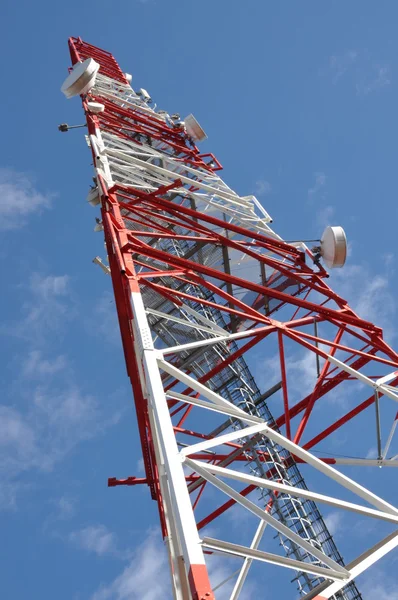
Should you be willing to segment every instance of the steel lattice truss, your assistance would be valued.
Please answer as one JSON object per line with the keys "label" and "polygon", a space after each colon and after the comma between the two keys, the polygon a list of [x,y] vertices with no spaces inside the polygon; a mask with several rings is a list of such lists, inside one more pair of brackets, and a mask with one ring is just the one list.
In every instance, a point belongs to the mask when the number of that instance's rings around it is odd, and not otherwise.
{"label": "steel lattice truss", "polygon": [[[375,405],[378,425],[380,410],[392,410],[397,399],[398,355],[384,342],[381,329],[361,318],[326,284],[327,272],[314,264],[312,253],[303,243],[287,244],[270,227],[271,218],[254,196],[239,196],[216,174],[222,167],[212,154],[201,154],[177,117],[149,108],[147,100],[134,92],[112,55],[73,37],[69,41],[73,64],[92,56],[101,66],[93,89],[83,99],[96,178],[102,222],[114,292],[128,374],[132,384],[146,475],[145,479],[110,480],[110,485],[148,484],[153,499],[157,501],[162,531],[169,553],[174,598],[214,599],[208,575],[208,562],[214,554],[241,559],[230,599],[238,598],[253,563],[273,564],[276,578],[290,570],[303,598],[362,598],[352,580],[398,544],[398,534],[394,532],[347,565],[343,561],[317,507],[321,504],[396,525],[398,509],[347,476],[335,466],[398,466],[398,459],[387,457],[396,424],[395,419],[383,450],[379,426],[377,430],[378,459],[320,458],[310,451],[322,441],[337,435],[342,427],[360,440],[354,421],[368,408]],[[206,534],[206,526],[216,527],[233,506],[256,516],[258,522],[250,545],[243,543],[238,527],[219,540]],[[297,370],[293,368],[291,357],[313,356],[314,381],[307,390],[297,389]],[[307,473],[316,472],[334,488],[333,495],[308,490],[297,464]],[[249,369],[261,363],[268,389],[260,391]],[[266,402],[280,397],[281,415],[273,419]],[[97,115],[89,112],[88,101],[100,102],[105,110]],[[281,552],[269,552],[271,532],[278,537]],[[351,411],[335,400],[337,395],[350,394]]]}

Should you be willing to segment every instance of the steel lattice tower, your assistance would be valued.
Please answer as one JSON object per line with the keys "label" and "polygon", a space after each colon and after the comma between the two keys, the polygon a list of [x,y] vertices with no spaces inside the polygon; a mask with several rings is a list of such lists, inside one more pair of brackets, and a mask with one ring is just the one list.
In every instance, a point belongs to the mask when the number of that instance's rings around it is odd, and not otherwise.
{"label": "steel lattice tower", "polygon": [[[111,276],[128,375],[132,384],[146,478],[109,479],[109,486],[147,484],[158,507],[162,533],[168,549],[174,599],[210,600],[216,597],[210,585],[207,562],[214,553],[241,558],[230,600],[239,596],[253,561],[275,566],[276,578],[290,569],[303,599],[336,598],[350,600],[362,598],[352,580],[398,544],[398,533],[392,533],[349,564],[344,563],[318,509],[319,503],[394,524],[398,523],[398,510],[339,470],[345,466],[398,466],[398,459],[386,458],[395,430],[395,419],[385,446],[382,451],[379,413],[397,402],[398,356],[383,340],[381,329],[357,315],[326,283],[327,273],[304,243],[286,243],[270,228],[271,218],[254,196],[239,196],[218,176],[221,165],[212,154],[201,154],[194,142],[191,117],[183,123],[178,116],[153,108],[147,91],[135,92],[112,55],[77,38],[69,38],[72,65],[92,59],[100,66],[90,87],[82,96],[96,181],[88,201],[102,210],[96,230],[103,230],[110,267],[97,260]],[[310,452],[319,442],[339,433],[341,426],[355,432],[355,420],[370,406],[376,406],[378,459],[321,458]],[[224,515],[235,506],[256,516],[258,523],[249,546],[241,540],[239,527],[227,535],[232,540],[216,539],[202,533],[206,526],[222,523]],[[315,380],[293,403],[296,373],[288,357],[294,352],[313,357]],[[340,496],[350,491],[350,501],[308,490],[300,470],[326,478]],[[265,374],[273,385],[260,391],[248,367],[262,356]],[[340,390],[350,390],[355,399],[365,397],[347,412],[341,404],[330,402]],[[283,412],[274,419],[266,402],[280,397]],[[276,533],[281,553],[269,553],[269,532]]]}

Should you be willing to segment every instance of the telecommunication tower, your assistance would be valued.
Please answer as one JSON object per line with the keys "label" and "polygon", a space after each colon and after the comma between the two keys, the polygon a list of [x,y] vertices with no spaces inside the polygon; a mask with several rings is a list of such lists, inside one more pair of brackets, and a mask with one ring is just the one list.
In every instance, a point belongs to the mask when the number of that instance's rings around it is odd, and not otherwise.
{"label": "telecommunication tower", "polygon": [[[393,401],[398,401],[398,356],[384,340],[380,328],[357,315],[327,284],[326,266],[341,266],[345,259],[345,237],[340,227],[327,228],[320,246],[311,250],[302,242],[286,242],[271,229],[271,218],[253,195],[239,196],[218,176],[222,166],[213,154],[200,152],[196,144],[206,137],[193,115],[184,118],[156,108],[146,89],[132,90],[131,76],[123,72],[111,54],[78,38],[69,38],[72,67],[62,89],[67,97],[81,95],[87,126],[87,141],[92,153],[95,181],[87,200],[102,211],[94,228],[104,234],[109,266],[98,257],[94,260],[111,276],[127,370],[132,385],[146,478],[109,479],[109,486],[148,484],[152,499],[157,502],[161,528],[169,555],[172,593],[176,600],[212,600],[223,582],[210,584],[209,564],[215,554],[240,565],[230,578],[230,600],[236,600],[245,587],[250,569],[259,563],[276,576],[293,578],[302,599],[361,599],[354,579],[398,545],[398,532],[393,532],[346,564],[338,551],[318,508],[322,504],[353,516],[379,520],[394,528],[398,521],[398,509],[344,473],[344,467],[397,467],[398,457],[390,456],[396,422]],[[346,445],[365,457],[374,431],[378,458],[348,458],[315,454],[318,444],[337,435],[344,430]],[[248,543],[242,527],[225,527],[225,517],[232,508],[255,516],[257,524]],[[315,378],[298,379],[296,360],[312,363]],[[357,424],[365,410],[375,415],[375,430],[358,430]],[[380,422],[391,417],[388,437],[383,444]],[[250,372],[261,363],[261,390]],[[302,473],[317,486],[328,494],[307,488]],[[276,418],[269,412],[269,401],[282,408]],[[350,410],[335,397],[350,394]]]}

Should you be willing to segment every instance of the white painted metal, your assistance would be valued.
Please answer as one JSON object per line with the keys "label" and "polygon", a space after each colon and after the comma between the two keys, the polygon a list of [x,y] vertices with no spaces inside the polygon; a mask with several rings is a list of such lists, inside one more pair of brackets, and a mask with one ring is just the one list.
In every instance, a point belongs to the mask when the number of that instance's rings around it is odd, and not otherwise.
{"label": "white painted metal", "polygon": [[[230,597],[230,600],[237,600],[242,590],[243,586],[248,574],[250,567],[252,563],[253,559],[246,556],[243,564],[240,571],[236,582]],[[252,541],[250,548],[252,550],[257,550],[262,538],[264,532],[267,526],[266,522],[261,520],[258,526]]]}
{"label": "white painted metal", "polygon": [[307,572],[316,574],[334,580],[343,581],[342,585],[345,585],[347,578],[342,572],[331,569],[320,567],[312,563],[300,563],[296,560],[246,547],[237,544],[207,537],[204,537],[202,542],[205,547],[209,548],[230,554],[271,563],[281,566],[296,570],[300,569]]}
{"label": "white painted metal", "polygon": [[217,343],[228,342],[232,340],[238,340],[242,339],[263,333],[268,330],[274,329],[274,326],[267,326],[256,329],[252,329],[240,332],[225,335],[207,339],[196,342],[189,343],[170,347],[162,351],[163,355],[167,355],[172,353],[181,352],[190,349],[192,349],[209,345],[213,345]]}
{"label": "white painted metal", "polygon": [[398,376],[398,371],[395,371],[391,373],[380,378],[376,380],[376,385],[379,386],[387,383],[392,380]]}
{"label": "white painted metal", "polygon": [[231,408],[224,406],[217,405],[213,403],[202,400],[176,392],[170,392],[166,394],[166,398],[172,399],[176,399],[187,403],[192,405],[201,407],[226,415],[227,417],[230,416],[245,422],[250,423],[256,423],[263,422],[263,420],[255,416],[251,416],[247,415],[243,417],[241,412],[237,411],[236,408]]}
{"label": "white painted metal", "polygon": [[325,353],[328,361],[334,364],[354,377],[363,383],[369,386],[374,390],[376,390],[398,402],[398,394],[392,390],[390,386],[385,385],[384,383],[380,383],[380,380],[375,381],[371,379],[362,373],[355,369],[349,366],[335,357],[329,354]]}
{"label": "white painted metal", "polygon": [[155,352],[142,298],[140,293],[131,293],[131,304],[134,317],[133,324],[138,355],[141,359],[142,364],[143,376],[141,383],[147,391],[149,404],[159,440],[159,448],[162,454],[167,475],[167,481],[172,507],[175,524],[182,547],[186,568],[189,569],[191,565],[200,565],[205,563],[196,526],[189,495],[185,481],[185,476],[178,449],[157,362],[157,353]]}
{"label": "white painted metal", "polygon": [[348,578],[348,571],[343,567],[327,556],[321,551],[306,541],[268,513],[249,500],[224,482],[215,477],[211,473],[196,462],[189,459],[185,459],[185,464],[197,472],[205,479],[255,515],[266,522],[277,531],[295,543],[330,568],[343,574]]}
{"label": "white painted metal", "polygon": [[[392,550],[398,546],[398,531],[396,531],[374,546],[348,565],[350,573],[349,581],[351,581]],[[317,587],[309,593],[302,597],[302,600],[327,600],[333,596],[345,586],[347,582],[329,584],[327,582]]]}
{"label": "white painted metal", "polygon": [[200,142],[206,140],[207,136],[203,129],[195,118],[192,114],[191,114],[184,118],[184,124],[188,135],[191,136],[194,141]]}
{"label": "white painted metal", "polygon": [[[397,413],[392,426],[382,454],[382,458],[385,458],[387,454],[391,444],[398,422],[398,413]],[[398,466],[398,461],[387,460],[385,461],[383,460],[383,465],[381,466],[386,466],[384,463],[391,463],[387,465],[388,466]]]}
{"label": "white painted metal", "polygon": [[157,426],[152,413],[148,413],[151,424],[151,428],[156,442],[154,446],[157,463],[159,466],[159,483],[162,495],[163,503],[163,508],[168,534],[165,542],[168,552],[170,564],[170,571],[173,585],[172,586],[175,600],[186,600],[189,596],[187,592],[187,580],[185,571],[182,567],[183,563],[183,558],[179,534],[177,530],[176,523],[173,513],[171,497],[167,479],[167,473],[165,467],[164,458],[161,451],[161,446],[159,442]]}
{"label": "white painted metal", "polygon": [[159,317],[164,319],[167,321],[173,321],[181,324],[190,328],[195,329],[209,333],[212,335],[216,335],[213,329],[207,327],[175,316],[156,310],[147,307],[146,312],[148,314],[152,314]]}
{"label": "white painted metal", "polygon": [[84,61],[74,65],[73,69],[69,74],[62,85],[61,90],[68,99],[80,94],[87,93],[94,85],[97,73],[100,66],[94,59],[89,58]]}
{"label": "white painted metal", "polygon": [[90,101],[92,102],[87,102],[87,107],[90,112],[94,114],[97,114],[105,111],[105,105],[101,103]]}
{"label": "white painted metal", "polygon": [[90,189],[89,194],[88,194],[86,199],[89,204],[94,207],[99,205],[100,203],[100,199],[99,195],[98,188],[96,185],[94,188]]}
{"label": "white painted metal", "polygon": [[264,432],[266,429],[264,422],[242,429],[238,429],[222,436],[218,436],[202,442],[192,445],[181,450],[181,455],[185,457],[213,447],[229,443],[230,442],[247,437],[251,437],[258,433]]}
{"label": "white painted metal", "polygon": [[345,233],[342,227],[338,226],[330,226],[325,229],[321,239],[321,253],[326,266],[330,268],[339,268],[344,266],[347,253],[347,242]]}
{"label": "white painted metal", "polygon": [[218,325],[212,320],[208,319],[199,312],[195,310],[191,307],[183,303],[178,307],[180,311],[186,312],[212,329],[216,333],[223,335],[228,335],[227,331]]}
{"label": "white painted metal", "polygon": [[234,409],[241,414],[243,419],[247,419],[247,413],[241,409],[232,404],[221,396],[185,373],[175,367],[168,362],[159,357],[158,359],[158,363],[162,370],[163,370],[185,384],[203,395],[216,404]]}
{"label": "white painted metal", "polygon": [[267,427],[266,436],[288,450],[294,455],[304,460],[305,462],[329,477],[382,511],[394,515],[398,515],[398,509],[383,500],[365,488],[327,464],[285,437]]}
{"label": "white painted metal", "polygon": [[337,457],[333,458],[334,462],[339,465],[354,466],[380,467],[398,467],[398,460],[390,459],[384,459],[380,460],[376,459],[365,459],[345,458]]}
{"label": "white painted metal", "polygon": [[[363,515],[379,519],[398,524],[398,514],[395,515],[366,507],[329,496],[283,484],[237,471],[231,469],[193,460],[195,464],[195,470],[198,465],[212,474],[242,482],[248,484],[254,484],[259,488],[265,488],[292,495],[298,497],[309,499],[317,502],[321,502],[334,507],[351,511]],[[184,449],[181,454],[185,455],[190,453],[192,447]]]}

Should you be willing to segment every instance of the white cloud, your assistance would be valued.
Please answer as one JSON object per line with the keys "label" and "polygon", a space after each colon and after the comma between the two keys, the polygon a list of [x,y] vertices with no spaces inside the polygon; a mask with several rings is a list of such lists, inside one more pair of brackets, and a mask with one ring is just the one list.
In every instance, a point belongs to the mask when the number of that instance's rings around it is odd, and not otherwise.
{"label": "white cloud", "polygon": [[73,498],[63,496],[58,499],[55,503],[58,510],[57,518],[62,520],[70,518],[75,515],[76,509],[76,500]]}
{"label": "white cloud", "polygon": [[371,572],[367,579],[362,583],[360,588],[364,598],[383,600],[398,600],[398,589],[396,579],[378,568],[370,570]]}
{"label": "white cloud", "polygon": [[120,334],[115,303],[113,295],[108,290],[100,296],[96,302],[92,316],[88,320],[89,328],[90,332],[94,332],[98,336],[113,344],[120,346]]}
{"label": "white cloud", "polygon": [[329,58],[329,68],[332,75],[332,80],[333,84],[337,84],[342,77],[349,71],[351,75],[351,81],[355,86],[356,91],[358,95],[365,95],[390,85],[392,80],[390,65],[376,62],[367,51],[362,51],[350,50],[340,55],[334,55]]}
{"label": "white cloud", "polygon": [[109,531],[105,526],[100,524],[95,526],[89,526],[80,530],[69,533],[69,541],[70,541],[79,547],[87,551],[96,553],[99,556],[110,555],[108,554],[118,555],[116,535]]}
{"label": "white cloud", "polygon": [[317,223],[319,227],[324,228],[332,223],[332,219],[334,218],[335,212],[335,207],[330,205],[328,205],[319,209],[316,215],[316,217]]}
{"label": "white cloud", "polygon": [[318,195],[321,190],[325,187],[326,183],[326,177],[325,173],[321,172],[316,172],[314,175],[314,179],[315,179],[314,183],[310,189],[309,187],[308,194],[309,199],[313,199],[313,196]]}
{"label": "white cloud", "polygon": [[[84,394],[75,386],[60,392],[53,388],[45,388],[38,386],[32,393],[33,401],[24,412],[8,406],[0,405],[0,472],[5,481],[14,486],[15,478],[24,472],[37,470],[46,472],[52,470],[56,464],[72,451],[78,443],[93,438],[118,422],[120,414],[116,413],[111,417],[105,415],[100,408],[97,400],[93,396]],[[64,505],[62,510],[67,511],[68,507]]]}
{"label": "white cloud", "polygon": [[355,50],[350,50],[341,55],[334,55],[330,57],[329,62],[330,69],[333,75],[333,83],[336,84],[341,77],[355,64],[358,59],[358,52]]}
{"label": "white cloud", "polygon": [[90,600],[160,600],[166,597],[165,590],[170,589],[171,585],[168,562],[165,550],[159,535],[153,532],[149,532],[141,545],[136,548],[132,559],[128,566],[117,576],[115,580],[108,585],[103,585],[92,595]]}
{"label": "white cloud", "polygon": [[10,511],[17,509],[17,496],[22,492],[22,488],[26,490],[29,486],[18,483],[20,482],[16,482],[6,481],[4,478],[0,487],[0,511],[12,510]]}
{"label": "white cloud", "polygon": [[37,436],[31,424],[15,409],[11,407],[0,405],[0,469],[4,474],[20,472],[25,466],[29,466],[36,463],[39,453]]}
{"label": "white cloud", "polygon": [[[24,296],[21,304],[21,312],[18,320],[7,322],[0,327],[0,333],[25,340],[35,344],[34,350],[38,350],[37,346],[55,332],[59,333],[64,327],[76,314],[75,305],[68,275],[45,275],[35,272],[30,277],[27,283],[20,284],[18,288]],[[31,358],[35,360],[34,353]],[[53,365],[48,364],[47,369]],[[36,355],[37,360],[40,356]],[[44,369],[47,367],[42,365]]]}
{"label": "white cloud", "polygon": [[[172,596],[171,587],[171,578],[169,570],[169,564],[165,548],[159,534],[154,531],[149,531],[142,543],[135,548],[130,562],[116,578],[108,585],[102,584],[98,590],[91,596],[90,600],[162,600]],[[229,599],[236,577],[229,579],[242,563],[240,559],[235,560],[229,557],[206,556],[206,561],[210,580],[212,587],[218,587],[224,580],[229,580],[219,587],[215,594],[218,600],[225,600]],[[253,583],[247,582],[241,594],[242,600],[248,600],[256,595]],[[214,535],[214,531],[207,527],[206,535]]]}
{"label": "white cloud", "polygon": [[50,275],[44,276],[38,273],[33,273],[29,282],[29,289],[31,296],[29,302],[25,303],[24,308],[26,315],[21,324],[20,330],[27,333],[32,332],[34,335],[47,333],[48,329],[53,330],[57,330],[63,320],[67,320],[71,315],[71,301],[70,280],[68,275],[56,276]]}
{"label": "white cloud", "polygon": [[269,182],[265,180],[261,179],[260,179],[256,181],[255,188],[255,192],[254,192],[256,196],[264,196],[270,193],[272,188]]}
{"label": "white cloud", "polygon": [[339,512],[332,512],[325,516],[324,515],[324,520],[329,531],[331,535],[335,536],[337,534],[341,531],[343,525],[344,515]]}
{"label": "white cloud", "polygon": [[[15,500],[21,485],[29,485],[27,474],[35,471],[50,472],[58,462],[65,458],[82,441],[90,440],[118,422],[121,413],[101,406],[95,396],[84,392],[74,381],[74,373],[64,354],[45,354],[43,347],[47,346],[53,336],[61,331],[70,312],[71,296],[68,275],[53,276],[33,273],[25,292],[24,314],[18,322],[11,324],[4,332],[23,338],[25,358],[19,360],[18,376],[10,387],[10,398],[18,397],[18,405],[7,405],[6,401],[0,404],[0,473],[7,490],[0,498],[0,507],[15,507]],[[66,515],[70,507],[65,503],[60,509]]]}
{"label": "white cloud", "polygon": [[29,377],[39,377],[53,375],[65,369],[67,365],[66,357],[62,355],[57,356],[52,359],[43,358],[42,352],[38,350],[31,350],[22,367],[23,375]]}
{"label": "white cloud", "polygon": [[34,182],[30,179],[28,175],[6,168],[0,168],[0,230],[10,230],[19,228],[25,225],[28,217],[34,213],[38,213],[50,207],[53,195],[40,193],[35,189]]}
{"label": "white cloud", "polygon": [[332,285],[336,292],[342,295],[349,303],[354,311],[362,318],[373,322],[385,330],[386,338],[391,340],[394,336],[394,332],[391,326],[396,310],[396,305],[395,298],[389,286],[389,275],[387,272],[374,274],[367,266],[355,264],[347,264],[344,268],[333,272]]}
{"label": "white cloud", "polygon": [[141,457],[137,460],[136,465],[136,471],[141,474],[144,474],[145,472],[145,468],[144,461],[142,457]]}
{"label": "white cloud", "polygon": [[385,87],[391,84],[391,71],[388,65],[374,65],[370,72],[365,79],[361,83],[357,83],[356,88],[358,94],[362,94],[366,95],[370,93]]}

